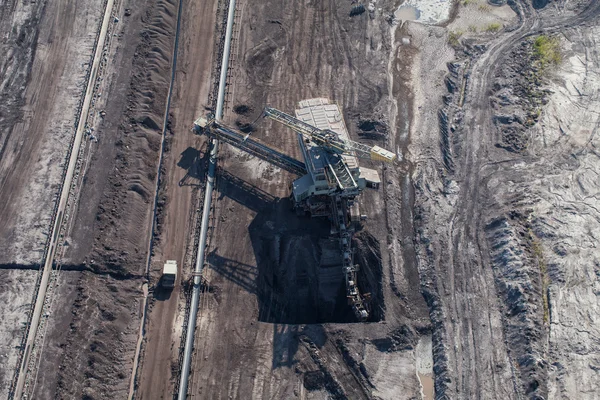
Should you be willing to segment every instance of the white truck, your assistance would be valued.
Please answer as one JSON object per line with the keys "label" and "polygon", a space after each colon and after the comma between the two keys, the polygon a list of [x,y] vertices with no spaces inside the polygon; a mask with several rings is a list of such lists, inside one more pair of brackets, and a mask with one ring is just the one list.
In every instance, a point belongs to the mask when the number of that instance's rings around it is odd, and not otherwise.
{"label": "white truck", "polygon": [[161,284],[163,288],[169,289],[174,288],[177,277],[177,261],[173,260],[167,260],[163,268],[163,273],[161,279]]}

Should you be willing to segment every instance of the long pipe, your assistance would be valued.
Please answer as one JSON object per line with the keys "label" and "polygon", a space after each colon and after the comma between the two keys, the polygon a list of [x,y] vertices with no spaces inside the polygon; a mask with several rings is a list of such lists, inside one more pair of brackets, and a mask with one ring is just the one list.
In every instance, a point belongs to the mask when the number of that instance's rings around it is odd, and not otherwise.
{"label": "long pipe", "polygon": [[20,400],[24,393],[28,368],[31,355],[37,335],[42,311],[45,303],[48,284],[59,242],[58,238],[63,222],[77,163],[78,156],[84,132],[98,71],[110,21],[114,0],[108,0],[105,6],[103,19],[98,38],[84,97],[83,104],[79,116],[78,124],[73,142],[66,172],[64,177],[51,233],[43,269],[42,276],[36,299],[34,309],[29,324],[25,346],[25,350],[17,371],[17,380],[13,395],[8,397]]}
{"label": "long pipe", "polygon": [[[192,353],[193,349],[201,282],[201,274],[204,266],[206,242],[212,199],[212,192],[214,187],[218,148],[218,141],[213,139],[209,160],[208,175],[204,201],[199,244],[198,246],[191,306],[187,329],[183,363],[182,368],[179,387],[178,400],[185,400],[187,396],[188,384]],[[223,56],[222,60],[215,119],[220,121],[223,116],[223,110],[225,98],[226,80],[227,79],[231,42],[234,20],[236,0],[230,0],[228,14]]]}

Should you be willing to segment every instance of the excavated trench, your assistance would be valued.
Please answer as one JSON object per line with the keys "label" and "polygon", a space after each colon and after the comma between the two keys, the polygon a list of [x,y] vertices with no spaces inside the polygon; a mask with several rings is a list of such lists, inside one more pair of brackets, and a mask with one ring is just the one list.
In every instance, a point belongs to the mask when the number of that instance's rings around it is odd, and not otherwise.
{"label": "excavated trench", "polygon": [[[357,321],[347,302],[341,255],[337,239],[330,235],[330,222],[325,219],[298,218],[292,210],[290,202],[286,199],[279,199],[257,215],[249,227],[252,244],[257,264],[256,291],[259,304],[259,320],[264,322],[294,324],[333,323],[351,323]],[[380,321],[383,317],[382,267],[378,244],[375,238],[366,232],[359,232],[354,238],[355,262],[360,265],[358,282],[361,293],[370,293],[372,313],[369,321]]]}

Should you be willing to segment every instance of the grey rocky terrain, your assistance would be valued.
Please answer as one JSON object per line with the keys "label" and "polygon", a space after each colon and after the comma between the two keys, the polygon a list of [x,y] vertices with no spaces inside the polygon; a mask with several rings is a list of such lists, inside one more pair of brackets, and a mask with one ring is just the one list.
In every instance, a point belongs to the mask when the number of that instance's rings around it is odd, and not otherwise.
{"label": "grey rocky terrain", "polygon": [[[600,223],[598,136],[598,60],[597,49],[599,4],[556,2],[545,5],[517,2],[511,4],[519,19],[492,39],[470,38],[451,40],[456,56],[448,65],[446,84],[448,92],[436,116],[425,113],[413,127],[415,136],[421,138],[412,146],[410,158],[415,161],[417,235],[423,283],[434,324],[434,369],[436,373],[436,393],[439,398],[598,398],[600,336],[598,332],[599,256]],[[534,42],[540,35],[557,41],[561,56],[556,64],[542,66]]]}

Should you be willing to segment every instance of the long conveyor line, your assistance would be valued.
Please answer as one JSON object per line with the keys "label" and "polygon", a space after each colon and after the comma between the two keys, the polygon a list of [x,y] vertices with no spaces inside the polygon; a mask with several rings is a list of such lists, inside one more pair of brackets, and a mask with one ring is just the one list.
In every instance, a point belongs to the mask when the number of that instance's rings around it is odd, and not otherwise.
{"label": "long conveyor line", "polygon": [[197,127],[195,128],[210,137],[227,143],[246,152],[275,165],[290,172],[301,176],[306,174],[307,170],[305,164],[277,150],[263,144],[253,139],[248,136],[222,126],[217,123],[213,123],[208,127],[204,129]]}

